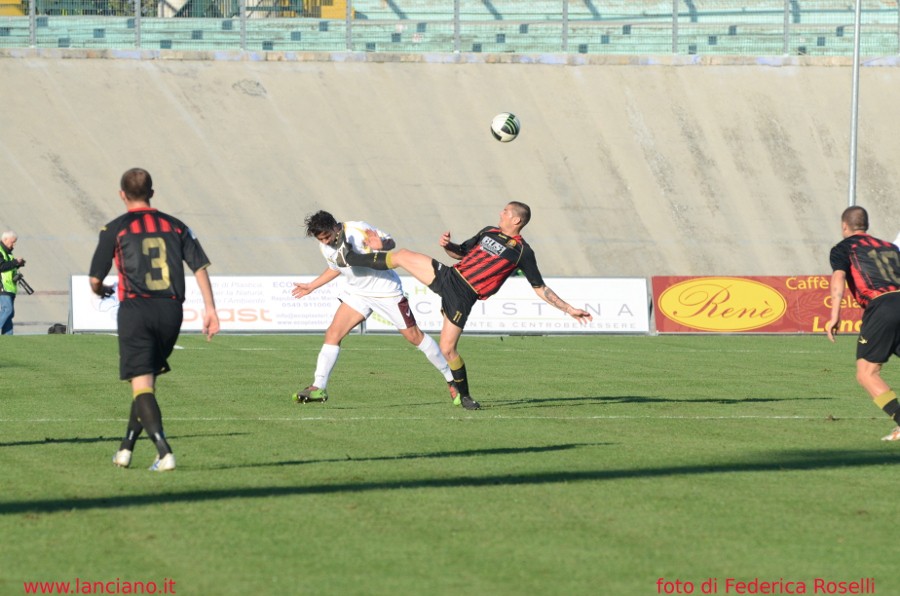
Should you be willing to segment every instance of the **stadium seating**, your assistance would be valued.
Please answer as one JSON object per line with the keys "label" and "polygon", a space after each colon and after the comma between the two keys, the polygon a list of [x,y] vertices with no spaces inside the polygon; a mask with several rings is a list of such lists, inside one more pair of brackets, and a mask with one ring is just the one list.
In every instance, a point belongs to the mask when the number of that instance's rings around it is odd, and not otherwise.
{"label": "stadium seating", "polygon": [[[851,3],[838,0],[805,0],[791,3],[786,16],[784,0],[697,0],[681,3],[674,19],[669,0],[569,0],[565,20],[562,13],[563,0],[459,0],[459,23],[454,22],[453,4],[442,0],[359,0],[351,3],[353,18],[347,21],[347,0],[262,0],[250,2],[243,41],[237,0],[222,0],[207,5],[218,16],[165,18],[144,16],[141,20],[139,44],[133,15],[107,16],[109,5],[92,0],[44,0],[33,28],[37,47],[90,48],[134,48],[188,50],[341,51],[422,53],[441,52],[650,54],[797,55],[852,55],[854,11]],[[869,0],[862,14],[863,34],[859,42],[864,56],[898,54],[898,10],[896,2]],[[28,47],[33,36],[29,16],[0,16],[0,47]],[[23,7],[17,0],[0,0],[0,7]]]}

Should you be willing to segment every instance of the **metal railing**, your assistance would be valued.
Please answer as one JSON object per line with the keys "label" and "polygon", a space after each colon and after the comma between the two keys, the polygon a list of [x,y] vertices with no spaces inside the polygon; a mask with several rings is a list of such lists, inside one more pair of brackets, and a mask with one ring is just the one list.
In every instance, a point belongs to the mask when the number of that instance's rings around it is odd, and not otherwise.
{"label": "metal railing", "polygon": [[[4,0],[0,5],[0,48],[74,48],[272,51],[293,52],[385,52],[408,53],[443,52],[631,54],[833,55],[851,56],[854,43],[854,9],[846,0],[749,0],[742,2],[719,0],[610,1],[574,0],[393,0],[387,3],[380,0],[21,0]],[[861,53],[866,56],[900,55],[900,7],[896,1],[868,1],[862,4],[860,35]]]}

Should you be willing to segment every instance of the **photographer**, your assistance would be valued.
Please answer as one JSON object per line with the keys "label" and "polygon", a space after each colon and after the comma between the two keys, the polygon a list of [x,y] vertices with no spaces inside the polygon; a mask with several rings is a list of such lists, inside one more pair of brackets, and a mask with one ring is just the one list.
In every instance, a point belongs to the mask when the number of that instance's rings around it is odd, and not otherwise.
{"label": "photographer", "polygon": [[13,327],[14,305],[17,291],[18,269],[25,265],[25,260],[12,256],[13,249],[17,241],[17,234],[12,231],[5,231],[0,238],[0,335],[13,335]]}

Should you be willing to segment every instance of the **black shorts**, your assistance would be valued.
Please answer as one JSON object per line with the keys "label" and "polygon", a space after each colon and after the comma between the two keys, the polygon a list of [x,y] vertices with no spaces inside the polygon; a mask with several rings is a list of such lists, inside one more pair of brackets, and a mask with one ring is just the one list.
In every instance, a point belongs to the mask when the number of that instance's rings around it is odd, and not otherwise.
{"label": "black shorts", "polygon": [[178,339],[183,318],[182,304],[176,300],[154,299],[126,299],[120,303],[117,316],[120,369],[120,379],[127,380],[146,374],[162,374],[170,370],[167,359],[171,354]]}
{"label": "black shorts", "polygon": [[454,268],[444,265],[433,258],[432,263],[436,277],[428,287],[442,298],[442,312],[449,321],[460,328],[464,328],[472,308],[478,298],[477,294]]}
{"label": "black shorts", "polygon": [[900,355],[900,292],[892,292],[878,297],[871,301],[864,311],[857,346],[857,359],[863,359],[871,363],[882,364],[888,361],[891,355]]}

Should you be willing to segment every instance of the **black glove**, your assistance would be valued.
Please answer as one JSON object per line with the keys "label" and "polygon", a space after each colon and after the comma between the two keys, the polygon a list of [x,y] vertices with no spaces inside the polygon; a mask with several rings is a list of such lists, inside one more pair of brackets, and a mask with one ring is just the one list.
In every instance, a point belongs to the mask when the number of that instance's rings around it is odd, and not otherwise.
{"label": "black glove", "polygon": [[19,260],[18,258],[18,267],[24,267],[26,263],[26,261],[25,260],[20,258]]}

